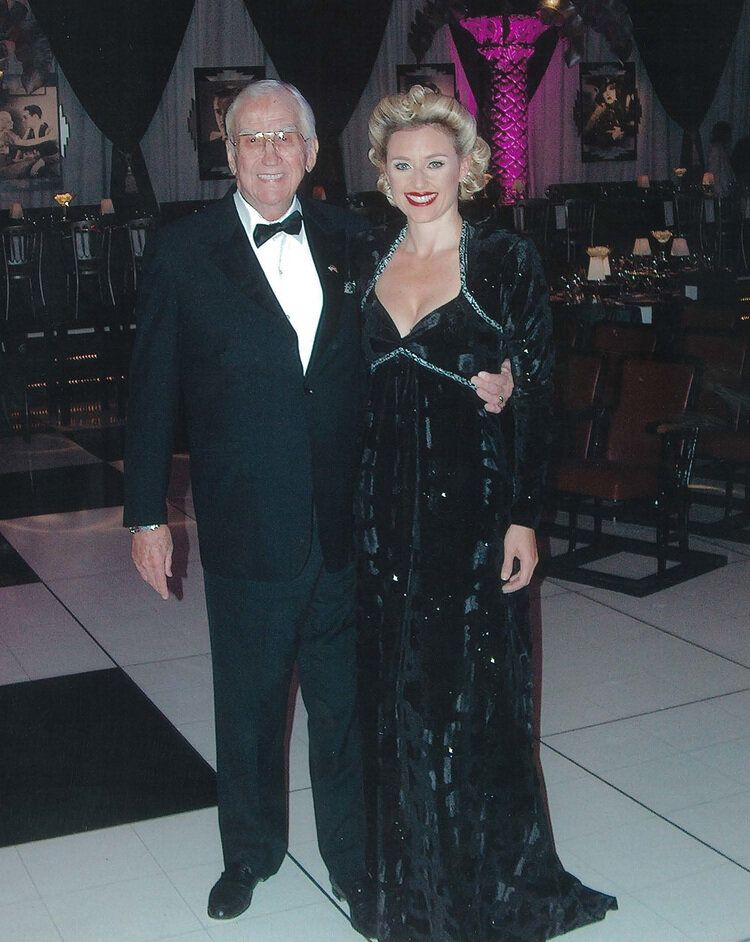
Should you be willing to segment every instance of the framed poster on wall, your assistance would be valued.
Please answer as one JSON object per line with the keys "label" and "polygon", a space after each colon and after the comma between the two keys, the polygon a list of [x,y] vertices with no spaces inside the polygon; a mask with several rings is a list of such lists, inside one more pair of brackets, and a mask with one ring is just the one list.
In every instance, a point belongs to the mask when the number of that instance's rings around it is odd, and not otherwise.
{"label": "framed poster on wall", "polygon": [[581,138],[582,162],[621,161],[635,161],[637,156],[637,138],[641,112],[635,81],[635,63],[604,62],[580,63],[580,88],[576,102],[574,115]]}
{"label": "framed poster on wall", "polygon": [[55,73],[45,75],[46,84],[39,86],[31,94],[18,88],[18,93],[3,93],[0,99],[0,188],[8,192],[12,191],[58,189],[61,182],[59,111],[57,77]]}
{"label": "framed poster on wall", "polygon": [[225,141],[226,135],[224,121],[227,108],[239,91],[252,81],[265,78],[265,67],[261,66],[246,67],[194,68],[195,84],[196,144],[198,156],[199,174],[201,180],[231,179],[232,175],[227,164]]}
{"label": "framed poster on wall", "polygon": [[412,86],[417,84],[427,87],[431,87],[445,95],[456,97],[456,90],[455,67],[453,63],[424,63],[417,65],[397,65],[397,91],[406,92]]}

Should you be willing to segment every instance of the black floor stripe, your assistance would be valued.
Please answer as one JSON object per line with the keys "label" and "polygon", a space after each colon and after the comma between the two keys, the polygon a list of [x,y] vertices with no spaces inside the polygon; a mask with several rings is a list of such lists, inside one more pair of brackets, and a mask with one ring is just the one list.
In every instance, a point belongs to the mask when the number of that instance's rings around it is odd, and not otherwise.
{"label": "black floor stripe", "polygon": [[38,576],[5,538],[1,533],[0,536],[0,588],[35,583],[41,581]]}
{"label": "black floor stripe", "polygon": [[70,466],[44,470],[6,473],[0,476],[0,519],[7,519],[116,506],[123,504],[123,475],[108,464],[97,464]]}
{"label": "black floor stripe", "polygon": [[101,460],[108,462],[124,459],[125,437],[125,429],[124,425],[108,427],[85,429],[77,429],[64,432],[65,436]]}
{"label": "black floor stripe", "polygon": [[124,672],[118,668],[0,686],[0,847],[125,824],[216,805],[215,774],[208,764]]}

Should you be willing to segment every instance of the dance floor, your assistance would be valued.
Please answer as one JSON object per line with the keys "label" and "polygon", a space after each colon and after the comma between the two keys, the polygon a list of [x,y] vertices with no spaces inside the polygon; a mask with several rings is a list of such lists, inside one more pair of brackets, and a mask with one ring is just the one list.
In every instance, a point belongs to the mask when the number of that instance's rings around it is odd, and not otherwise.
{"label": "dance floor", "polygon": [[[27,446],[18,436],[0,441],[0,942],[357,942],[358,937],[333,899],[316,845],[307,758],[304,705],[298,700],[290,745],[290,853],[278,875],[258,887],[251,910],[232,923],[211,922],[205,912],[207,893],[222,868],[214,798],[211,671],[187,459],[177,456],[169,502],[176,547],[174,595],[165,603],[139,580],[129,560],[129,536],[121,527],[122,431],[121,427],[37,431]],[[548,579],[535,589],[537,614],[543,628],[541,754],[557,847],[565,866],[586,882],[619,897],[620,911],[568,937],[577,942],[737,942],[750,939],[750,546],[695,539],[695,546],[728,552],[728,566],[643,599]]]}

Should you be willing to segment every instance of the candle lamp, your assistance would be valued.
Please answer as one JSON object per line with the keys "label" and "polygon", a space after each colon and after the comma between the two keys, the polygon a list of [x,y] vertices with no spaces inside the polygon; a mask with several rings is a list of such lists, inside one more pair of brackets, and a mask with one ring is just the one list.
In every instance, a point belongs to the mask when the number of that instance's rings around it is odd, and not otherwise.
{"label": "candle lamp", "polygon": [[608,246],[593,246],[587,248],[587,253],[590,259],[587,277],[589,281],[603,281],[612,274],[608,258],[610,250]]}
{"label": "candle lamp", "polygon": [[67,192],[63,192],[54,194],[53,199],[62,209],[62,215],[63,221],[67,221],[67,211],[70,204],[74,198],[74,194]]}

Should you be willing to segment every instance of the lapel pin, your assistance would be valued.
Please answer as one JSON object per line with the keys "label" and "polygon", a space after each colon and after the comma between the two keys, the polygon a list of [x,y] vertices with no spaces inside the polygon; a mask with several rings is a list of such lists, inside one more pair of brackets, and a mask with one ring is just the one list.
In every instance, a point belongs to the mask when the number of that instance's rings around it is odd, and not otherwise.
{"label": "lapel pin", "polygon": [[344,294],[354,294],[356,289],[356,283],[353,281],[347,281],[344,285]]}
{"label": "lapel pin", "polygon": [[338,274],[338,270],[334,264],[328,266],[328,271]]}

